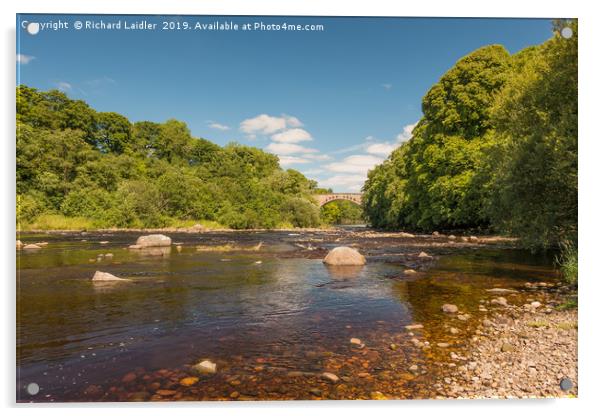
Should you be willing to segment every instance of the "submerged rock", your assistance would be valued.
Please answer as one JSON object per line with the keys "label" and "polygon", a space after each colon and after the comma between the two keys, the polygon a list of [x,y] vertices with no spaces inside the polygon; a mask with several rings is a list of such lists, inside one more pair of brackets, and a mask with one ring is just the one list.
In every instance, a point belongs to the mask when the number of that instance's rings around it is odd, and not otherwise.
{"label": "submerged rock", "polygon": [[359,253],[358,251],[352,248],[344,246],[340,246],[335,248],[329,252],[327,256],[324,258],[323,262],[328,265],[337,266],[355,266],[362,265],[366,264],[366,260],[364,256]]}
{"label": "submerged rock", "polygon": [[493,294],[500,294],[517,293],[517,291],[512,289],[500,288],[494,288],[492,289],[486,289],[486,292]]}
{"label": "submerged rock", "polygon": [[217,364],[209,360],[204,360],[193,366],[194,370],[202,374],[213,374],[217,372]]}
{"label": "submerged rock", "polygon": [[129,281],[129,279],[120,278],[111,274],[106,272],[96,271],[92,279],[93,282],[97,282],[118,281]]}
{"label": "submerged rock", "polygon": [[423,329],[423,325],[421,324],[410,324],[405,326],[405,329],[410,331],[412,330]]}
{"label": "submerged rock", "polygon": [[453,314],[451,313],[456,313],[458,312],[458,308],[456,305],[450,304],[443,304],[441,308],[443,312]]}
{"label": "submerged rock", "polygon": [[25,250],[36,250],[41,249],[41,246],[40,246],[36,244],[27,244],[22,247]]}
{"label": "submerged rock", "polygon": [[152,234],[150,235],[140,236],[137,240],[135,245],[129,247],[132,248],[136,248],[157,247],[165,247],[170,246],[172,241],[171,238],[161,234]]}
{"label": "submerged rock", "polygon": [[332,373],[328,372],[324,372],[323,374],[322,372],[322,378],[333,383],[335,383],[339,381],[339,377],[336,375]]}

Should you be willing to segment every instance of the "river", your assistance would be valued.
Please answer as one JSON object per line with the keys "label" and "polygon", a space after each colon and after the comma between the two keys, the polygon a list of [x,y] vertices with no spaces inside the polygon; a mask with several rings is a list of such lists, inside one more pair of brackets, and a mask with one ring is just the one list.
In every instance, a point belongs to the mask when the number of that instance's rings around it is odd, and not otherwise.
{"label": "river", "polygon": [[[396,398],[434,398],[431,386],[440,381],[436,363],[445,361],[448,354],[423,348],[436,342],[447,342],[459,349],[465,347],[478,320],[479,303],[486,288],[520,288],[527,282],[556,280],[551,259],[513,248],[509,243],[483,239],[478,243],[456,241],[428,236],[405,237],[358,228],[344,228],[327,231],[284,231],[168,233],[175,245],[162,252],[126,249],[140,235],[132,232],[27,234],[18,236],[24,243],[47,242],[40,250],[19,250],[17,254],[17,401],[238,400],[323,399],[375,398],[379,393]],[[358,268],[329,268],[321,262],[328,250],[339,245],[353,245],[367,256],[368,265]],[[126,282],[96,284],[90,280],[96,269],[130,279]],[[198,376],[189,366],[205,359],[217,364],[216,374]],[[451,321],[440,309],[443,303],[455,304],[468,319]],[[419,323],[425,328],[410,331],[404,326]],[[40,387],[36,395],[27,392],[32,383]],[[335,383],[322,374],[326,372],[336,375]],[[419,272],[414,275],[403,274],[408,267]],[[433,257],[418,258],[421,250]],[[360,339],[362,346],[350,342],[351,338]]]}

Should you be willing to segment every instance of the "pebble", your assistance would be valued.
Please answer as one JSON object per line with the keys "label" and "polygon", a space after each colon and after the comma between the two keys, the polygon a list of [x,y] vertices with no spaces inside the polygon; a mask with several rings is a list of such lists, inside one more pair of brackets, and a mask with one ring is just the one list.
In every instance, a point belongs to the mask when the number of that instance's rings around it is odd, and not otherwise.
{"label": "pebble", "polygon": [[406,324],[405,329],[409,331],[420,329],[422,329],[424,328],[422,324],[412,324],[411,325],[407,325]]}
{"label": "pebble", "polygon": [[197,377],[187,377],[185,378],[184,378],[179,381],[180,385],[187,387],[187,386],[191,386],[195,384],[199,381],[199,378]]}
{"label": "pebble", "polygon": [[351,344],[356,345],[360,347],[363,347],[364,345],[360,339],[358,338],[351,338],[350,341]]}
{"label": "pebble", "polygon": [[333,383],[337,383],[339,381],[339,377],[336,375],[332,373],[328,372],[325,372],[321,374],[322,378]]}

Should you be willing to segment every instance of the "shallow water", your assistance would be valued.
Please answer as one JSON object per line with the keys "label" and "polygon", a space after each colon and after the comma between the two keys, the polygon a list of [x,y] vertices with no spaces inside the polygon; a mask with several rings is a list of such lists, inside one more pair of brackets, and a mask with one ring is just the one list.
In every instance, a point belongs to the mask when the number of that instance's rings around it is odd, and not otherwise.
{"label": "shallow water", "polygon": [[[417,322],[424,324],[423,339],[460,346],[465,344],[476,319],[452,323],[461,330],[461,335],[450,337],[448,317],[441,313],[442,303],[454,303],[464,312],[476,315],[485,289],[496,287],[521,287],[526,281],[551,280],[555,277],[549,258],[541,258],[519,250],[482,248],[462,249],[440,257],[433,267],[413,278],[403,277],[404,266],[394,260],[383,261],[377,256],[391,247],[370,248],[366,267],[329,269],[307,242],[307,233],[266,232],[189,235],[169,234],[175,242],[182,242],[181,252],[173,246],[160,256],[125,248],[137,238],[130,233],[114,234],[21,235],[22,242],[49,241],[45,249],[18,252],[17,353],[17,399],[23,401],[126,400],[170,400],[368,398],[375,390],[398,398],[429,397],[429,386],[437,376],[429,368],[431,362],[445,357],[416,348],[404,326]],[[179,386],[178,379],[194,374],[188,366],[206,358],[217,363],[218,374],[203,377],[192,387]],[[131,279],[127,282],[93,283],[89,280],[97,269]],[[312,243],[324,250],[341,243],[336,233],[316,234]],[[241,245],[245,250],[227,251],[197,251],[196,244],[231,244]],[[345,379],[336,385],[319,376],[326,370]],[[32,397],[25,389],[31,382],[40,385],[40,392]],[[352,337],[360,338],[366,347],[361,349],[349,344]],[[407,371],[412,364],[418,364],[425,374]],[[100,254],[113,253],[113,258],[96,259]],[[258,252],[251,249],[260,240],[264,243]],[[303,376],[291,375],[289,371],[301,371]],[[122,379],[129,372],[135,381]],[[363,241],[355,239],[361,250]]]}

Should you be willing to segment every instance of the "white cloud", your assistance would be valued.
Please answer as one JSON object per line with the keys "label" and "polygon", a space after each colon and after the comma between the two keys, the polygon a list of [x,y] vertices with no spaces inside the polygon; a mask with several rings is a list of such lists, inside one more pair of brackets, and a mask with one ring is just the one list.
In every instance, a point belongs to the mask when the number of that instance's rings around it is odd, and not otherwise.
{"label": "white cloud", "polygon": [[345,190],[353,192],[359,192],[361,189],[366,179],[366,175],[336,175],[323,180],[319,180],[319,186],[325,188],[333,188],[336,190]]}
{"label": "white cloud", "polygon": [[230,128],[229,126],[214,122],[210,122],[208,125],[210,128],[218,130],[225,131],[230,130]]}
{"label": "white cloud", "polygon": [[384,89],[389,90],[392,88],[392,84],[388,83],[383,83],[385,84],[381,84],[381,85]]}
{"label": "white cloud", "polygon": [[318,150],[290,143],[277,143],[271,142],[265,149],[269,151],[278,155],[284,155],[301,154],[314,153],[318,152]]}
{"label": "white cloud", "polygon": [[311,135],[305,130],[300,128],[295,128],[287,130],[278,133],[273,135],[271,138],[273,141],[283,143],[296,143],[304,141],[311,141],[312,139]]}
{"label": "white cloud", "polygon": [[282,130],[288,127],[299,127],[303,125],[296,117],[285,115],[278,117],[272,116],[265,114],[261,114],[256,117],[244,120],[240,124],[240,130],[250,135],[259,134],[272,134]]}
{"label": "white cloud", "polygon": [[327,161],[332,160],[332,157],[328,155],[324,154],[310,154],[312,155],[307,155],[307,157],[315,161]]}
{"label": "white cloud", "polygon": [[294,156],[288,156],[280,155],[282,156],[277,156],[279,157],[280,165],[284,166],[286,165],[299,164],[303,164],[310,163],[311,161],[305,158],[298,157]]}
{"label": "white cloud", "polygon": [[70,83],[62,81],[61,81],[56,84],[56,85],[59,90],[64,92],[72,90],[72,86]]}
{"label": "white cloud", "polygon": [[325,165],[325,168],[332,172],[343,173],[348,173],[363,174],[364,180],[367,172],[375,166],[383,161],[383,158],[378,157],[371,155],[353,155],[347,157],[341,161],[332,163]]}
{"label": "white cloud", "polygon": [[34,58],[36,57],[23,54],[17,54],[16,57],[16,62],[20,64],[27,64],[33,60],[36,59]]}
{"label": "white cloud", "polygon": [[400,145],[396,143],[393,144],[385,142],[383,143],[377,143],[371,144],[366,147],[366,151],[367,153],[379,156],[388,156],[393,150]]}
{"label": "white cloud", "polygon": [[305,175],[313,175],[320,174],[325,172],[325,170],[320,168],[317,168],[313,169],[308,169],[303,171],[302,173]]}
{"label": "white cloud", "polygon": [[396,140],[400,143],[410,140],[412,136],[412,132],[413,130],[416,126],[418,122],[404,126],[403,131],[397,135]]}

